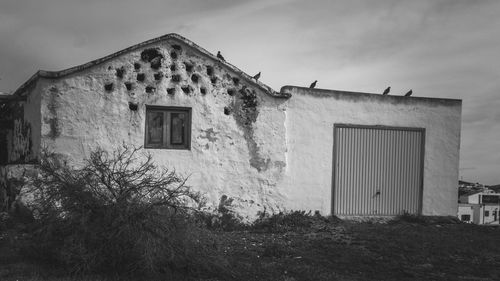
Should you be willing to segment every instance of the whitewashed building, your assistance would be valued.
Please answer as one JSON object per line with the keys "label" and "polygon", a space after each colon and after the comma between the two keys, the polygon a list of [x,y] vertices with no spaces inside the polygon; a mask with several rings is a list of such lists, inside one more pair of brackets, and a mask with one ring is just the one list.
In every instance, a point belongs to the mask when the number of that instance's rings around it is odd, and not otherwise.
{"label": "whitewashed building", "polygon": [[462,221],[477,224],[497,225],[500,224],[500,193],[496,193],[492,191],[487,190],[475,193],[461,196],[458,209],[458,218]]}
{"label": "whitewashed building", "polygon": [[232,199],[232,208],[242,216],[252,218],[258,211],[309,210],[342,216],[361,215],[396,215],[404,212],[428,215],[457,215],[457,187],[461,121],[461,100],[398,96],[286,86],[277,92],[183,37],[175,34],[169,34],[139,44],[85,64],[61,71],[39,71],[7,98],[2,98],[0,153],[0,187],[9,191],[9,175],[27,163],[36,163],[39,159],[40,146],[45,145],[78,165],[96,147],[112,150],[123,143],[139,146],[152,153],[156,162],[190,176],[188,183],[206,196],[209,203],[215,206],[224,195]]}

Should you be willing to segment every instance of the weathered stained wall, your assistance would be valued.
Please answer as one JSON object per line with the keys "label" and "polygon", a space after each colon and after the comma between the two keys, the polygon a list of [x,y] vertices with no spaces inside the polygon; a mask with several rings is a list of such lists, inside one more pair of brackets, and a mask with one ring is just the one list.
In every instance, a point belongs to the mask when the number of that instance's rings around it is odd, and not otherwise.
{"label": "weathered stained wall", "polygon": [[[177,41],[163,41],[118,56],[105,62],[58,79],[40,79],[41,107],[41,139],[43,144],[77,163],[89,155],[90,151],[97,147],[111,150],[123,143],[136,146],[144,146],[145,130],[145,105],[192,107],[191,150],[146,149],[153,154],[156,163],[173,168],[178,172],[189,176],[188,184],[205,194],[210,204],[216,205],[223,195],[233,199],[233,204],[242,216],[254,216],[260,210],[278,210],[283,204],[283,196],[277,192],[275,186],[282,180],[286,163],[284,99],[272,97],[227,68],[221,62],[207,58],[194,49]],[[130,103],[138,106],[135,111],[128,107]]]}
{"label": "weathered stained wall", "polygon": [[26,97],[5,101],[0,101],[0,143],[1,147],[0,158],[0,165],[16,163],[31,163],[36,161],[39,141],[40,123],[40,98],[36,90],[36,83],[25,91]]}
{"label": "weathered stained wall", "polygon": [[422,213],[426,215],[457,215],[457,189],[461,118],[461,101],[453,100],[392,96],[313,89],[285,86],[281,91],[293,94],[287,104],[286,116],[287,152],[287,166],[285,179],[279,186],[280,192],[287,194],[286,207],[292,209],[320,210],[324,214],[331,214],[332,185],[333,137],[334,123],[366,125],[375,125],[426,128],[425,148]]}
{"label": "weathered stained wall", "polygon": [[14,99],[0,101],[0,211],[9,210],[19,191],[16,184],[19,180],[16,176],[19,169],[17,164],[24,164],[35,163],[38,159],[38,154],[40,146],[40,96],[37,90],[37,84],[35,83],[30,87],[26,88],[22,95],[25,97],[18,97]]}

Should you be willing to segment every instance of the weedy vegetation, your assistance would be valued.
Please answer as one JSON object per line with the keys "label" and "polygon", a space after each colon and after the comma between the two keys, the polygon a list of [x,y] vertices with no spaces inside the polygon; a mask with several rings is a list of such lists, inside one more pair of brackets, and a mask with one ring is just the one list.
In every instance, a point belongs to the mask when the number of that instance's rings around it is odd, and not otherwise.
{"label": "weedy vegetation", "polygon": [[39,174],[24,186],[31,186],[33,197],[28,207],[33,213],[29,216],[23,211],[21,215],[0,213],[0,280],[60,281],[65,280],[87,281],[100,280],[500,280],[500,251],[497,246],[500,235],[500,228],[463,224],[453,217],[430,217],[405,213],[390,220],[341,220],[333,216],[325,217],[317,213],[294,211],[271,214],[262,212],[253,224],[243,224],[231,207],[231,198],[223,196],[215,213],[200,212],[198,207],[203,201],[201,196],[186,185],[186,179],[175,172],[155,165],[150,155],[137,148],[122,147],[114,152],[94,151],[84,163],[77,167],[68,165],[61,156],[45,152],[39,167]]}
{"label": "weedy vegetation", "polygon": [[154,278],[172,278],[179,274],[192,276],[220,274],[226,262],[210,247],[215,243],[209,232],[202,228],[192,218],[193,208],[200,200],[200,195],[194,192],[186,184],[186,179],[175,172],[155,165],[150,154],[142,154],[139,148],[124,147],[110,153],[100,149],[93,152],[80,168],[71,166],[56,154],[45,152],[39,168],[40,174],[31,182],[32,193],[34,198],[30,205],[34,213],[34,220],[27,229],[21,247],[22,255],[29,259],[61,267],[73,274],[123,274],[127,276]]}

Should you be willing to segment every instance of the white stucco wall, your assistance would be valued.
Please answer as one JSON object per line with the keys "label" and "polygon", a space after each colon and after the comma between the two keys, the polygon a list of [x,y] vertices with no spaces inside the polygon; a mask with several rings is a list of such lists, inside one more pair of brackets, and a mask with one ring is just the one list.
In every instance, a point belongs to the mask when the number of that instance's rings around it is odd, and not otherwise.
{"label": "white stucco wall", "polygon": [[472,204],[478,204],[482,203],[480,201],[480,196],[483,194],[481,193],[478,193],[468,196],[467,203]]}
{"label": "white stucco wall", "polygon": [[474,209],[478,209],[480,208],[475,208],[475,206],[470,204],[459,204],[458,207],[457,217],[461,220],[462,220],[462,215],[468,215],[470,216],[470,220],[464,222],[471,223],[476,223],[478,222],[474,222]]}
{"label": "white stucco wall", "polygon": [[[96,146],[111,151],[123,143],[134,146],[144,146],[146,105],[191,107],[192,111],[191,150],[144,149],[153,154],[156,163],[173,169],[189,177],[188,184],[205,195],[210,207],[215,208],[224,195],[232,199],[232,207],[244,218],[252,218],[260,211],[276,212],[282,210],[317,210],[326,215],[331,213],[333,138],[333,124],[338,123],[425,128],[425,150],[423,182],[422,215],[457,215],[457,189],[461,118],[461,101],[412,97],[401,97],[303,88],[287,86],[281,92],[293,95],[288,99],[273,96],[233,68],[209,56],[183,40],[169,39],[122,51],[106,60],[59,75],[53,79],[40,77],[31,91],[28,101],[30,105],[24,118],[39,122],[32,137],[36,153],[41,144],[66,157],[76,164],[81,163]],[[149,62],[141,59],[141,51],[150,48],[158,49],[163,56],[161,68],[155,70]],[[257,104],[255,113],[244,111],[241,91],[255,92]],[[145,82],[137,81],[137,73],[145,73]],[[129,108],[129,101],[138,104],[138,111]],[[126,70],[121,78],[115,74],[120,67]],[[146,92],[147,85],[156,88],[151,94]],[[112,91],[105,90],[105,84],[113,83]],[[125,82],[132,82],[132,90],[126,90]],[[153,75],[161,72],[163,78],[155,80]],[[180,82],[173,81],[173,75],[180,75]],[[207,66],[213,67],[213,74],[207,74]],[[191,79],[192,73],[198,75],[198,82]],[[190,87],[190,93],[183,92],[182,87]],[[175,94],[169,94],[166,89],[175,89]],[[225,107],[231,110],[229,116],[224,113]],[[192,66],[192,71],[186,70],[186,63]],[[134,63],[140,63],[140,69],[135,69]]]}
{"label": "white stucco wall", "polygon": [[[479,223],[482,224],[487,224],[492,225],[496,224],[497,226],[500,222],[499,221],[499,216],[500,206],[498,205],[492,205],[486,204],[488,205],[481,205],[480,209],[479,210],[479,216],[480,218]],[[486,216],[486,212],[488,212],[488,216]]]}
{"label": "white stucco wall", "polygon": [[[96,146],[110,151],[123,143],[135,146],[144,146],[145,130],[145,105],[192,107],[191,150],[145,149],[153,154],[156,163],[173,169],[189,178],[188,183],[196,190],[201,191],[208,200],[209,205],[216,206],[223,195],[233,199],[232,206],[244,217],[254,217],[258,211],[266,210],[271,211],[279,210],[283,204],[283,195],[278,193],[275,187],[282,179],[286,165],[285,152],[285,118],[284,107],[285,99],[273,97],[243,79],[216,60],[208,59],[191,48],[176,41],[162,41],[147,47],[160,49],[164,57],[160,70],[152,69],[149,63],[141,60],[140,54],[146,47],[124,54],[102,63],[58,79],[41,79],[42,143],[56,152],[64,155],[76,163],[81,162]],[[239,110],[242,102],[240,91],[244,85],[257,94],[257,119],[248,126],[237,120],[237,114],[246,114]],[[117,78],[115,68],[125,68],[124,78]],[[143,83],[136,80],[137,73],[145,73],[146,79]],[[162,81],[155,81],[152,75],[161,71],[163,75]],[[129,102],[138,103],[138,111],[129,110]],[[181,82],[175,82],[171,80],[173,74],[181,74]],[[184,61],[194,66],[192,73],[187,72]],[[105,83],[113,83],[113,90],[108,92],[104,88]],[[146,93],[145,89],[148,85],[157,88],[153,93]],[[180,89],[185,86],[191,86],[191,91],[188,95]],[[206,65],[213,67],[213,76],[207,74]],[[200,76],[198,83],[191,80],[191,74]],[[125,82],[133,83],[132,91],[125,88]],[[231,109],[231,115],[224,115],[225,106]],[[175,88],[175,94],[167,94],[167,88]],[[141,63],[141,68],[135,71],[133,63]],[[172,64],[176,65],[177,71],[169,70]],[[172,58],[169,52],[176,52],[177,58]],[[199,91],[202,87],[208,91],[205,95]],[[227,89],[234,89],[234,95],[229,95]],[[172,45],[180,45],[182,50],[174,49]],[[214,85],[211,80],[214,76],[218,79]],[[234,82],[233,77],[240,78],[238,83]]]}
{"label": "white stucco wall", "polygon": [[287,104],[286,116],[287,166],[285,179],[279,186],[280,192],[286,195],[286,208],[293,209],[318,210],[323,214],[331,214],[332,182],[333,132],[335,123],[426,128],[422,209],[424,215],[457,215],[457,190],[459,155],[461,120],[461,101],[413,97],[389,96],[303,88],[287,86],[281,90],[292,95]]}

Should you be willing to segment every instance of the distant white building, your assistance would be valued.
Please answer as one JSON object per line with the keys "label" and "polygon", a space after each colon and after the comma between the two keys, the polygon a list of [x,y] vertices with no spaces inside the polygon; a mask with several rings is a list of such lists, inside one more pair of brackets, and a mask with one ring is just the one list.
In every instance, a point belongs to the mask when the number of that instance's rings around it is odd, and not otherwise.
{"label": "distant white building", "polygon": [[481,192],[461,196],[459,200],[458,217],[461,221],[474,223],[475,224],[499,224],[500,208],[500,193],[495,193],[490,190],[486,190]]}

